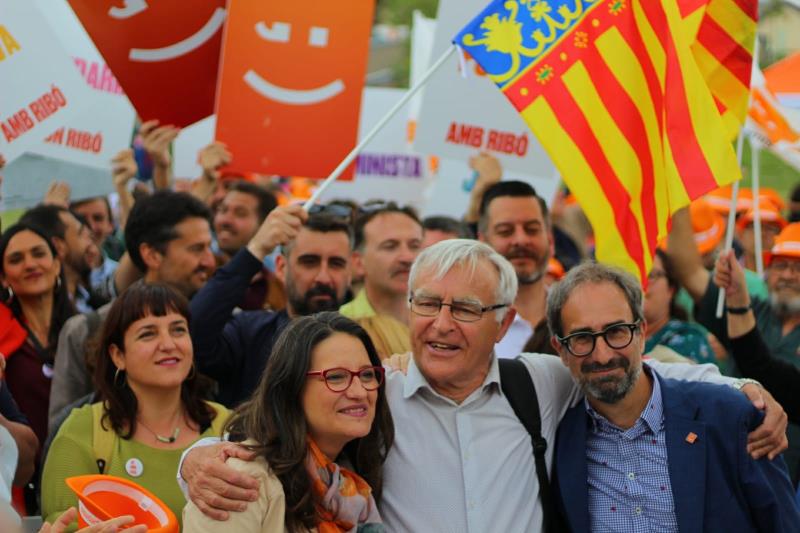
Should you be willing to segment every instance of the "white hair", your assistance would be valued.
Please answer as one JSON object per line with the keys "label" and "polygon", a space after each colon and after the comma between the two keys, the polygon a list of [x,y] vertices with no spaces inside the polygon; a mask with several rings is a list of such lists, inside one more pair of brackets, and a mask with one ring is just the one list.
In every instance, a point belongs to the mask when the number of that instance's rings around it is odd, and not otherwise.
{"label": "white hair", "polygon": [[[495,292],[496,303],[512,305],[517,294],[518,282],[515,270],[508,260],[486,244],[472,239],[448,239],[439,242],[427,248],[421,252],[412,265],[409,276],[409,297],[413,296],[416,280],[421,272],[432,272],[436,280],[441,279],[456,266],[467,267],[470,277],[473,276],[481,260],[487,260],[494,266],[498,273],[499,279]],[[497,309],[495,315],[498,323],[503,321],[509,307]]]}

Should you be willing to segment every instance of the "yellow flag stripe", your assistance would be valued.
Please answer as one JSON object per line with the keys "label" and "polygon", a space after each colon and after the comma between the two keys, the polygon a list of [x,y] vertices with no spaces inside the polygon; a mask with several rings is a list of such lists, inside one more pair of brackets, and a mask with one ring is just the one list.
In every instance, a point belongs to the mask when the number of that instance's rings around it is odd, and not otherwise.
{"label": "yellow flag stripe", "polygon": [[666,54],[653,28],[638,2],[633,2],[632,5],[636,26],[638,27],[649,56],[659,80],[659,86],[663,88],[665,83],[666,59]]}
{"label": "yellow flag stripe", "polygon": [[596,179],[589,179],[595,174],[584,157],[580,149],[562,127],[558,118],[544,98],[539,97],[521,113],[524,120],[530,125],[557,167],[561,170],[566,184],[582,206],[592,206],[584,211],[595,232],[595,240],[598,246],[597,253],[598,260],[619,266],[637,276],[641,275],[639,268],[627,252],[627,247],[616,225],[615,214],[607,200],[600,184]]}
{"label": "yellow flag stripe", "polygon": [[611,166],[616,177],[631,197],[629,205],[636,220],[641,242],[648,243],[640,199],[642,191],[642,169],[636,153],[620,130],[615,120],[609,113],[583,63],[577,62],[563,75],[563,80],[587,121],[595,137],[603,140],[599,146]]}
{"label": "yellow flag stripe", "polygon": [[754,41],[753,37],[756,31],[756,22],[752,19],[732,0],[715,0],[709,3],[706,11],[707,15],[723,28],[733,40],[737,42],[746,49],[752,51],[754,45]]}
{"label": "yellow flag stripe", "polygon": [[657,116],[640,61],[627,44],[619,31],[615,28],[608,31],[596,41],[596,45],[602,57],[638,110],[642,118],[647,135],[647,142],[652,159],[653,166],[656,213],[659,235],[666,231],[667,219],[669,215],[667,191],[665,182],[664,159],[661,147],[662,137]]}
{"label": "yellow flag stripe", "polygon": [[[741,178],[740,170],[734,153],[728,139],[719,133],[725,130],[715,103],[691,53],[689,46],[675,39],[675,48],[689,110],[693,132],[714,178],[720,186],[730,183]],[[670,10],[665,2],[665,12],[672,35],[677,37],[675,30],[681,22],[677,12],[677,6]],[[669,90],[680,90],[677,86]],[[689,175],[683,179],[692,179]]]}

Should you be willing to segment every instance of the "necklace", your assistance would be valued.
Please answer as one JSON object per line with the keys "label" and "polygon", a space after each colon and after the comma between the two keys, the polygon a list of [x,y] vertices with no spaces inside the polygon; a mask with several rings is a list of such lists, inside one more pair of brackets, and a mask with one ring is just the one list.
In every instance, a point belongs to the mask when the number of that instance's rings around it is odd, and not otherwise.
{"label": "necklace", "polygon": [[150,428],[146,425],[140,420],[138,420],[141,425],[151,433],[153,434],[157,441],[167,444],[172,444],[176,441],[180,432],[180,427],[176,426],[171,436],[166,437],[157,433]]}

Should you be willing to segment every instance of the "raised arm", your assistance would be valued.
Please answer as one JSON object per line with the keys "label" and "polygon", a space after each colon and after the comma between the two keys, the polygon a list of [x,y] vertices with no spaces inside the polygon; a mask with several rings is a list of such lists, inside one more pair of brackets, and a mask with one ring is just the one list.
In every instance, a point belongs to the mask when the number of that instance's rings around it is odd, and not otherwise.
{"label": "raised arm", "polygon": [[245,249],[239,251],[228,264],[219,269],[203,288],[191,300],[191,327],[196,361],[200,370],[214,377],[229,371],[236,365],[237,358],[243,357],[247,340],[243,332],[239,331],[238,323],[231,313],[242,299],[253,276],[261,271],[264,258],[280,244],[284,244],[295,237],[307,215],[300,205],[278,207],[270,213]]}
{"label": "raised arm", "polygon": [[134,202],[133,196],[128,188],[128,183],[136,176],[138,168],[134,157],[133,150],[129,148],[120,151],[111,159],[112,169],[112,180],[115,190],[119,197],[119,203],[120,227],[124,227]]}
{"label": "raised arm", "polygon": [[464,216],[464,221],[469,224],[477,224],[479,219],[479,209],[484,194],[487,188],[502,179],[502,168],[498,159],[490,154],[484,152],[470,158],[469,165],[472,170],[477,173],[477,179],[470,193],[469,203]]}
{"label": "raised arm", "polygon": [[688,207],[675,212],[672,218],[672,226],[668,240],[668,254],[672,260],[676,275],[681,285],[685,288],[696,303],[701,299],[707,288],[710,278],[710,273],[704,268],[701,257],[694,242],[694,235],[689,214]]}
{"label": "raised arm", "polygon": [[758,380],[771,392],[786,411],[790,421],[800,424],[800,397],[796,394],[800,386],[800,369],[791,363],[772,356],[768,347],[763,340],[756,326],[756,321],[747,289],[743,270],[733,256],[731,251],[718,257],[715,273],[714,283],[726,293],[726,303],[729,308],[737,308],[744,312],[735,313],[727,312],[727,324],[732,356],[743,376]]}
{"label": "raised arm", "polygon": [[180,132],[180,129],[170,125],[159,126],[158,120],[152,120],[142,124],[139,132],[142,138],[144,150],[148,153],[153,163],[153,185],[156,190],[169,188],[172,182],[171,167],[170,145],[175,139]]}
{"label": "raised arm", "polygon": [[202,168],[202,175],[193,183],[191,194],[206,203],[216,189],[220,178],[220,168],[230,163],[232,156],[223,143],[219,142],[215,142],[200,150],[198,154],[198,162]]}

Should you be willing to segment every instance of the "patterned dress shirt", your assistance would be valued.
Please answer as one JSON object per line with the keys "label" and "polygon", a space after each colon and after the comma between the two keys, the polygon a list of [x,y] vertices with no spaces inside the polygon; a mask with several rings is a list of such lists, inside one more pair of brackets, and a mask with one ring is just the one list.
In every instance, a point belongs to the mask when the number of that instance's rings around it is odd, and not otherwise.
{"label": "patterned dress shirt", "polygon": [[[653,388],[650,400],[634,425],[628,429],[622,429],[614,425],[596,411],[585,401],[590,426],[587,437],[586,457],[588,466],[589,510],[592,531],[635,533],[664,532],[677,532],[678,528],[668,468],[668,459],[661,390],[657,379],[652,379]],[[646,379],[644,370],[639,379]]]}

